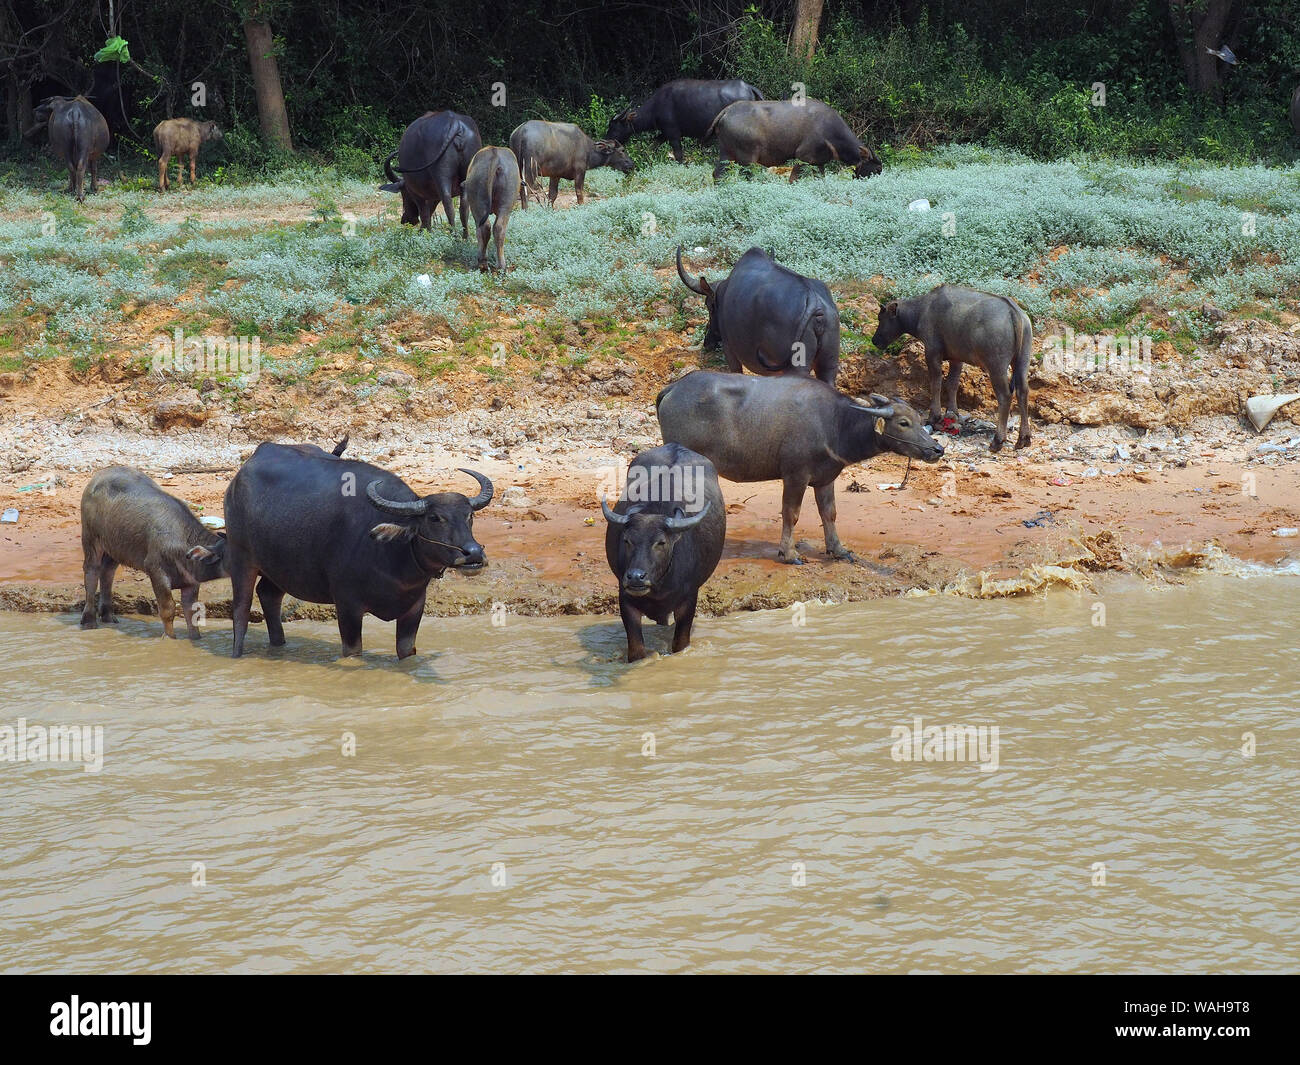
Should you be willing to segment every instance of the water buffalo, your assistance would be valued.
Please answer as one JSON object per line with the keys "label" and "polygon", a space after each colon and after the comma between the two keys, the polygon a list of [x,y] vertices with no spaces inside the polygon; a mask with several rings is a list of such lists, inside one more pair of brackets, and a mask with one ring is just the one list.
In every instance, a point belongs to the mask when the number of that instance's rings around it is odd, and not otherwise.
{"label": "water buffalo", "polygon": [[399,659],[412,655],[430,581],[452,568],[468,574],[481,571],[486,564],[483,548],[472,536],[473,513],[489,504],[494,490],[488,478],[466,469],[482,489],[474,498],[451,492],[420,497],[390,472],[364,462],[346,459],[313,445],[287,445],[264,442],[236,473],[225,493],[228,564],[233,587],[234,657],[242,655],[255,584],[273,647],[285,644],[280,608],[286,593],[308,602],[335,604],[344,657],[361,653],[364,614],[397,621],[396,647]]}
{"label": "water buffalo", "polygon": [[[452,200],[460,194],[470,161],[484,145],[474,118],[451,111],[427,112],[411,123],[403,133],[396,155],[400,178],[393,172],[391,155],[384,165],[389,181],[381,190],[400,194],[403,202],[402,222],[423,228],[430,230],[432,215],[439,203],[443,206],[450,232],[454,235]],[[467,207],[462,196],[460,210],[463,236],[468,237]]]}
{"label": "water buffalo", "polygon": [[[97,628],[98,622],[117,623],[112,607],[112,584],[119,564],[144,572],[151,581],[166,635],[175,638],[173,590],[180,587],[188,637],[198,639],[194,608],[200,583],[227,576],[224,535],[205,528],[184,502],[164,492],[149,476],[132,467],[110,467],[93,475],[81,498],[81,524],[86,599],[80,624],[83,629]],[[98,586],[98,621],[96,617],[96,591]]]}
{"label": "water buffalo", "polygon": [[52,153],[66,164],[69,172],[69,191],[79,203],[85,199],[85,177],[89,170],[91,193],[97,190],[99,160],[108,147],[110,139],[109,127],[103,116],[93,104],[82,96],[72,97],[55,96],[44,101],[34,111],[35,124],[26,133],[34,133],[43,126],[47,129]]}
{"label": "water buffalo", "polygon": [[536,183],[539,176],[549,178],[549,203],[553,208],[561,179],[574,180],[578,204],[583,204],[585,175],[588,170],[608,166],[625,174],[633,169],[633,164],[619,143],[612,140],[593,140],[574,124],[532,120],[519,125],[510,136],[510,146],[518,160],[523,176],[519,191],[521,207],[528,208],[527,195],[531,192],[540,204],[542,195]]}
{"label": "water buffalo", "polygon": [[[509,148],[487,147],[477,153],[471,163],[465,181],[462,199],[462,208],[467,201],[474,215],[478,242],[478,265],[480,270],[488,270],[487,247],[489,237],[494,238],[498,271],[504,274],[506,270],[504,251],[506,231],[515,196],[520,188],[520,174],[515,155]],[[489,216],[495,216],[495,222],[489,222]]]}
{"label": "water buffalo", "polygon": [[722,81],[679,79],[663,85],[645,101],[633,108],[625,109],[612,119],[605,135],[607,139],[625,144],[634,134],[657,130],[670,143],[674,157],[679,163],[684,162],[682,136],[702,138],[720,111],[731,103],[746,100],[763,100],[764,96],[757,88],[741,80]]}
{"label": "water buffalo", "polygon": [[942,363],[947,358],[950,368],[941,385],[946,392],[948,417],[942,425],[947,431],[957,431],[957,394],[959,377],[966,361],[981,367],[989,374],[998,404],[998,422],[990,451],[999,452],[1005,441],[1013,389],[1019,401],[1020,424],[1016,450],[1030,444],[1028,369],[1031,357],[1033,332],[1030,319],[1013,299],[944,284],[917,298],[889,301],[881,310],[873,344],[882,349],[906,332],[923,340],[931,387],[930,425],[939,423]]}
{"label": "water buffalo", "polygon": [[662,626],[672,614],[675,626],[671,651],[678,652],[688,647],[699,589],[714,571],[722,553],[726,531],[725,506],[712,462],[680,444],[671,442],[638,454],[630,465],[624,495],[613,509],[602,499],[602,509],[607,521],[605,547],[608,564],[619,582],[619,604],[628,644],[629,663],[647,656],[642,635],[642,618],[647,615]]}
{"label": "water buffalo", "polygon": [[711,350],[721,346],[730,371],[741,372],[744,367],[757,374],[810,373],[834,386],[839,365],[840,320],[835,302],[825,283],[794,272],[774,262],[761,248],[751,248],[741,257],[727,278],[712,286],[702,274],[694,283],[684,270],[680,245],[675,258],[680,279],[688,289],[704,296],[710,314],[703,347]]}
{"label": "water buffalo", "polygon": [[195,184],[195,173],[196,161],[202,144],[223,139],[222,131],[215,121],[200,122],[189,118],[175,118],[161,121],[153,131],[154,144],[159,153],[159,191],[165,191],[168,187],[167,169],[170,159],[175,156],[181,159],[178,171],[178,182],[183,185],[184,175],[184,158],[188,156],[191,186]]}
{"label": "water buffalo", "polygon": [[663,388],[655,401],[663,438],[684,444],[711,459],[720,476],[738,482],[781,480],[784,486],[782,506],[783,530],[777,557],[793,565],[801,562],[793,545],[793,534],[807,487],[812,486],[824,530],[826,553],[833,558],[853,558],[837,535],[834,482],[845,467],[886,451],[933,463],[943,455],[943,447],[925,432],[919,414],[904,402],[872,394],[870,407],[813,378],[792,376],[758,377],[696,371]]}
{"label": "water buffalo", "polygon": [[858,139],[838,112],[821,101],[808,99],[800,101],[735,102],[722,110],[707,131],[706,137],[716,135],[721,157],[713,172],[715,180],[719,179],[732,161],[742,165],[757,163],[766,167],[780,165],[790,159],[798,160],[790,172],[791,183],[800,175],[802,162],[817,165],[823,175],[826,163],[834,160],[853,165],[855,178],[869,177],[882,172],[882,165],[877,156]]}

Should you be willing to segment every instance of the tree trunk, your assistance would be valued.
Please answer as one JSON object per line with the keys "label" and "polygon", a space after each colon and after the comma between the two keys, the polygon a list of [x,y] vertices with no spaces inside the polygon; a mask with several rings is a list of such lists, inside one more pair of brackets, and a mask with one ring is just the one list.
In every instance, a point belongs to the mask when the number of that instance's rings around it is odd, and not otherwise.
{"label": "tree trunk", "polygon": [[807,60],[813,57],[818,40],[819,28],[824,6],[824,0],[796,0],[796,7],[794,23],[789,40],[788,51],[793,58]]}
{"label": "tree trunk", "polygon": [[1189,89],[1221,102],[1222,94],[1219,76],[1218,59],[1206,50],[1220,47],[1235,0],[1168,0],[1170,20],[1184,69],[1184,77]]}
{"label": "tree trunk", "polygon": [[273,53],[273,35],[269,23],[259,20],[260,3],[250,9],[250,16],[242,23],[246,38],[262,136],[267,141],[286,151],[293,151],[289,125],[277,63]]}

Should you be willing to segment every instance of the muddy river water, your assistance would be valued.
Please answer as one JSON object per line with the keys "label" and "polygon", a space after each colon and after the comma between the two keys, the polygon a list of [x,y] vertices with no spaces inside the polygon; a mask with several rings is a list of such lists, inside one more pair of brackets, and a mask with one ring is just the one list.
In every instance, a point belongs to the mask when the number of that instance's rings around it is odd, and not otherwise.
{"label": "muddy river water", "polygon": [[[617,618],[426,618],[415,659],[396,663],[391,627],[367,618],[365,657],[341,664],[333,624],[291,623],[286,648],[268,649],[262,626],[251,628],[248,656],[232,662],[229,622],[210,622],[199,646],[161,639],[156,618],[124,618],[120,626],[81,633],[73,616],[0,614],[0,835],[0,968],[10,971],[723,971],[1221,971],[1294,970],[1300,962],[1300,664],[1300,576],[1198,576],[1173,589],[1123,580],[1093,593],[986,602],[937,597],[700,618],[691,651],[627,667]],[[49,761],[55,726],[90,728],[81,763]],[[927,728],[970,725],[947,745]],[[650,647],[665,647],[666,629],[647,628]],[[89,758],[95,726],[103,729],[97,765]]]}

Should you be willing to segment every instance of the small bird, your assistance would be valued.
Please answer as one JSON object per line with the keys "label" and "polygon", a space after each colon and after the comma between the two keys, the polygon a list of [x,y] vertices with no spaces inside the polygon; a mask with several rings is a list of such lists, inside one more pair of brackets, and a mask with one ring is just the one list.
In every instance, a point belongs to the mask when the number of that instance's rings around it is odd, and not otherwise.
{"label": "small bird", "polygon": [[1238,59],[1228,45],[1224,44],[1218,49],[1214,49],[1207,46],[1207,53],[1215,56],[1224,62],[1230,65],[1237,65]]}

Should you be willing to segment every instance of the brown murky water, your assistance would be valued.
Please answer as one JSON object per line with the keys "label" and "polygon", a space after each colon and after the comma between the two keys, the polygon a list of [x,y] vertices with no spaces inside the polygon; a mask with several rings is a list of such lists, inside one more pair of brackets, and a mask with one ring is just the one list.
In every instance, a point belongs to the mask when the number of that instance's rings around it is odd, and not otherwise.
{"label": "brown murky water", "polygon": [[[1100,597],[1063,592],[1030,601],[899,600],[840,607],[809,605],[803,628],[785,611],[700,620],[691,652],[627,668],[616,619],[426,619],[417,660],[395,663],[391,628],[367,619],[365,659],[340,665],[332,625],[291,624],[288,647],[270,652],[258,626],[243,661],[229,660],[229,624],[213,623],[199,647],[160,639],[157,620],[125,619],[119,629],[80,633],[72,617],[0,615],[0,726],[102,725],[103,767],[0,762],[0,969],[24,971],[733,970],[1009,971],[1014,970],[1294,970],[1300,960],[1300,674],[1298,578],[1199,577],[1182,589],[1113,584]],[[998,763],[895,761],[892,730],[917,716],[926,724],[998,726]],[[355,756],[342,754],[344,732],[355,734]]]}

